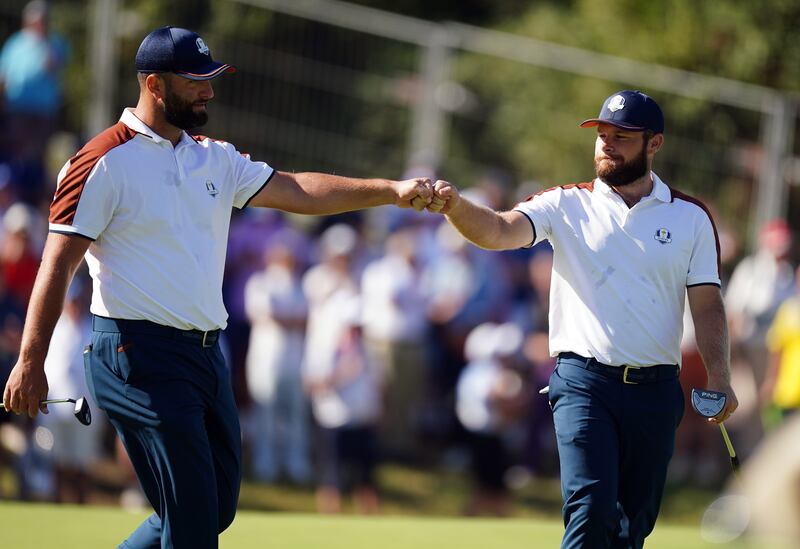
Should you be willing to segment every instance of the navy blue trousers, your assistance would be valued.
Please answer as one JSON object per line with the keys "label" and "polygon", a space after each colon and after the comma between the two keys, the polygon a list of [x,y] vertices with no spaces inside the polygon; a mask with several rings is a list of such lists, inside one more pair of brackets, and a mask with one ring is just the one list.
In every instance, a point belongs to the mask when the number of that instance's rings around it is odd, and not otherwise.
{"label": "navy blue trousers", "polygon": [[637,549],[643,547],[645,537],[653,530],[660,507],[668,464],[674,451],[675,433],[683,414],[683,395],[677,378],[635,385],[625,384],[619,379],[578,366],[580,361],[561,357],[550,379],[549,399],[552,407],[559,454],[565,531],[561,547],[565,549],[592,548]]}
{"label": "navy blue trousers", "polygon": [[233,520],[237,506],[241,476],[241,434],[228,371],[218,344],[203,347],[201,341],[170,333],[170,329],[144,321],[118,321],[95,316],[92,344],[85,353],[86,376],[90,392],[98,406],[106,412],[126,448],[143,489],[155,512],[138,527],[119,547],[132,549],[149,548],[201,549],[218,547],[218,536]]}

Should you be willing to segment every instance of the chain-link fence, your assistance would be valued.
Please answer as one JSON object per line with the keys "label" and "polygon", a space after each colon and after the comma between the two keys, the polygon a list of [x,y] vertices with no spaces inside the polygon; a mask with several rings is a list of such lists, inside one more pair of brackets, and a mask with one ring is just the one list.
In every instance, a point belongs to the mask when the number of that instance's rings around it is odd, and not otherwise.
{"label": "chain-link fence", "polygon": [[[789,194],[785,181],[796,125],[795,103],[769,89],[596,54],[456,24],[436,24],[358,6],[322,0],[227,0],[214,4],[234,16],[235,33],[212,21],[206,32],[216,55],[239,66],[237,76],[216,80],[217,94],[208,131],[286,170],[323,170],[362,176],[434,172],[466,186],[491,176],[515,187],[526,181],[548,186],[592,178],[593,134],[576,126],[583,119],[595,115],[603,98],[617,89],[639,87],[655,96],[667,112],[667,141],[656,162],[656,170],[673,186],[708,200],[744,242],[759,223],[772,216],[786,214]],[[141,36],[130,36],[120,67],[120,81],[132,83],[120,88],[118,108],[135,100],[130,59]]]}
{"label": "chain-link fence", "polygon": [[[665,149],[657,156],[656,171],[672,185],[709,200],[743,239],[768,217],[786,214],[798,200],[788,183],[800,181],[795,138],[798,131],[795,101],[765,88],[692,74],[455,24],[437,24],[363,7],[323,0],[221,0],[211,3],[202,31],[215,56],[239,67],[236,76],[215,80],[216,98],[210,110],[211,122],[202,132],[234,142],[238,148],[285,170],[318,170],[358,176],[379,175],[389,177],[433,171],[466,187],[490,175],[515,187],[526,181],[548,186],[592,178],[592,134],[576,126],[583,119],[595,115],[603,98],[617,89],[639,87],[655,96],[666,111],[668,128]],[[84,41],[93,52],[74,51],[73,66],[67,119],[76,130],[76,119],[114,121],[123,107],[135,104],[137,91],[132,58],[141,39],[152,24],[133,0],[96,0],[90,4],[106,15],[82,17]],[[17,29],[23,0],[9,0],[0,6],[0,39]],[[97,123],[85,122],[87,133],[92,133]],[[73,10],[61,9],[62,19]],[[89,116],[75,115],[87,108]]]}

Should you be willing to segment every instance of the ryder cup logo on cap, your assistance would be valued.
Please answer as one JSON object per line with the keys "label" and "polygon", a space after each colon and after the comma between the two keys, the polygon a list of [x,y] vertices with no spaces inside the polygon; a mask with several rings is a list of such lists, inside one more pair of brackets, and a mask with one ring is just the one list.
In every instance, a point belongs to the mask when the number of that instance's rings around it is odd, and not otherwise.
{"label": "ryder cup logo on cap", "polygon": [[145,37],[138,50],[136,57],[136,70],[141,73],[174,73],[185,78],[195,80],[209,80],[225,72],[235,72],[235,68],[228,64],[218,62],[213,60],[209,49],[202,38],[196,33],[186,29],[168,26],[157,29]]}
{"label": "ryder cup logo on cap", "polygon": [[623,96],[619,95],[615,95],[608,104],[608,109],[613,112],[623,109],[625,104],[625,100]]}
{"label": "ryder cup logo on cap", "polygon": [[205,43],[202,38],[198,37],[196,41],[196,44],[199,52],[205,55],[210,55],[209,50],[209,49]]}
{"label": "ryder cup logo on cap", "polygon": [[649,130],[655,133],[664,133],[664,118],[661,109],[653,99],[640,91],[623,90],[612,95],[606,99],[597,118],[588,119],[581,123],[581,127],[594,127],[601,123],[611,124],[620,128],[635,131]]}

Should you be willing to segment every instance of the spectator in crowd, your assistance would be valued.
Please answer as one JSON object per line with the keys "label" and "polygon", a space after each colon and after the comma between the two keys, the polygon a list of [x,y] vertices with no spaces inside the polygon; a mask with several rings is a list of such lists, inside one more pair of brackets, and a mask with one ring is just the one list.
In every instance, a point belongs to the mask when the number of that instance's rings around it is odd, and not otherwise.
{"label": "spectator in crowd", "polygon": [[[435,254],[423,272],[422,285],[430,296],[428,303],[428,316],[430,323],[429,349],[431,354],[428,386],[432,390],[425,403],[424,428],[427,435],[451,435],[456,425],[455,414],[455,386],[464,363],[463,348],[467,333],[474,327],[465,311],[468,304],[478,292],[481,278],[486,276],[478,272],[467,248],[468,244],[449,224],[443,223],[436,228]],[[478,324],[486,319],[481,318]]]}
{"label": "spectator in crowd", "polygon": [[[72,407],[66,406],[52,406],[49,414],[37,416],[38,422],[52,433],[53,439],[51,454],[55,476],[55,502],[73,501],[82,504],[86,503],[92,486],[90,469],[100,457],[100,439],[102,423],[95,421],[89,426],[82,425],[75,420]],[[91,322],[89,314],[89,295],[87,285],[82,279],[76,278],[69,289],[62,314],[55,327],[45,363],[45,370],[49,380],[50,398],[89,397],[84,373],[84,348],[91,340]]]}
{"label": "spectator in crowd", "polygon": [[797,289],[795,293],[781,304],[773,321],[767,333],[767,342],[770,352],[769,366],[762,389],[762,402],[774,406],[782,418],[795,413],[800,407],[800,292],[800,268],[796,271],[795,282]]}
{"label": "spectator in crowd", "polygon": [[533,249],[533,254],[527,262],[527,278],[530,294],[524,299],[519,299],[512,318],[524,330],[523,354],[529,366],[527,374],[529,404],[527,418],[527,434],[526,449],[523,455],[524,465],[534,474],[543,476],[557,472],[558,468],[557,453],[551,412],[547,398],[537,392],[548,384],[548,380],[556,365],[555,359],[550,356],[548,338],[549,323],[548,319],[550,296],[549,292],[551,279],[553,258],[552,249],[548,244],[540,244]]}
{"label": "spectator in crowd", "polygon": [[741,411],[727,424],[737,443],[737,450],[744,459],[752,452],[763,436],[763,424],[761,413],[766,403],[759,399],[767,394],[763,388],[769,357],[766,335],[780,304],[794,292],[793,268],[788,259],[792,243],[792,237],[788,224],[783,220],[774,220],[765,224],[759,232],[758,247],[754,253],[742,259],[734,270],[725,294],[725,305],[729,320],[731,339],[731,375],[742,401]]}
{"label": "spectator in crowd", "polygon": [[517,302],[513,316],[526,332],[547,332],[549,325],[550,285],[551,281],[553,260],[552,248],[547,244],[540,244],[532,248],[527,264],[527,282],[531,292],[527,299],[521,299]]}
{"label": "spectator in crowd", "polygon": [[44,173],[42,160],[44,147],[56,127],[58,112],[62,103],[60,78],[68,56],[68,46],[64,39],[50,32],[49,25],[49,4],[42,0],[33,0],[26,5],[22,13],[22,28],[8,38],[0,52],[0,85],[8,126],[8,143],[14,163],[23,175],[19,180],[23,185],[20,190],[23,198],[34,203],[41,193],[44,181]]}
{"label": "spectator in crowd", "polygon": [[787,258],[791,248],[792,238],[788,224],[782,220],[773,220],[762,227],[759,234],[759,246],[755,253],[742,259],[733,272],[725,295],[726,309],[729,319],[732,347],[732,351],[745,361],[752,370],[757,388],[763,384],[767,361],[766,333],[779,306],[793,291],[793,269]]}
{"label": "spectator in crowd", "polygon": [[13,173],[11,167],[8,162],[3,161],[2,157],[3,153],[0,150],[0,218],[4,216],[8,209],[19,200],[17,194],[13,181]]}
{"label": "spectator in crowd", "polygon": [[361,285],[363,301],[364,331],[370,351],[386,375],[387,385],[386,412],[382,435],[388,450],[398,456],[419,450],[415,430],[419,420],[417,413],[426,393],[427,365],[426,341],[428,326],[426,311],[428,296],[421,281],[422,267],[419,262],[417,232],[410,228],[402,228],[390,235],[386,241],[384,256],[368,264],[364,271]]}
{"label": "spectator in crowd", "polygon": [[366,350],[363,337],[360,299],[340,292],[332,298],[341,319],[343,329],[337,330],[338,338],[334,354],[327,370],[317,369],[306,373],[306,384],[311,395],[314,415],[320,428],[319,447],[320,476],[317,500],[319,512],[334,513],[341,511],[343,491],[352,486],[354,504],[359,511],[366,514],[376,513],[379,509],[379,498],[374,472],[378,462],[378,436],[377,429],[382,409],[382,372],[371,359]]}
{"label": "spectator in crowd", "polygon": [[246,364],[248,390],[253,401],[251,438],[253,471],[256,478],[264,482],[275,482],[284,472],[292,482],[302,485],[312,480],[308,449],[308,425],[307,402],[303,388],[301,367],[308,307],[301,285],[300,266],[293,251],[300,237],[297,233],[285,230],[265,254],[265,268],[251,276],[245,287],[245,310],[252,325]]}
{"label": "spectator in crowd", "polygon": [[33,239],[33,234],[38,233],[37,222],[40,216],[33,208],[21,203],[16,203],[9,208],[3,217],[3,228],[5,233],[0,250],[0,267],[7,291],[26,307],[30,298],[39,265],[39,252],[36,248]]}
{"label": "spectator in crowd", "polygon": [[[4,384],[17,358],[21,337],[25,313],[25,309],[16,297],[7,291],[6,280],[4,276],[0,276],[0,383]],[[4,409],[0,409],[0,423],[11,416]]]}
{"label": "spectator in crowd", "polygon": [[246,360],[248,343],[250,338],[250,322],[245,311],[244,288],[250,277],[262,267],[264,249],[269,247],[274,238],[286,226],[285,215],[280,211],[262,208],[248,208],[232,217],[228,241],[228,252],[226,258],[223,288],[223,297],[229,314],[228,325],[224,334],[229,354],[225,359],[231,371],[234,394],[237,402],[243,410],[247,408],[249,395],[246,380]]}
{"label": "spectator in crowd", "polygon": [[342,301],[359,296],[359,290],[354,269],[358,238],[357,231],[347,224],[334,224],[322,233],[319,243],[321,261],[306,272],[302,281],[302,286],[309,308],[303,364],[304,377],[317,377],[317,372],[329,372],[338,344],[345,327],[338,308]]}
{"label": "spectator in crowd", "polygon": [[508,273],[503,258],[494,257],[491,253],[476,247],[466,241],[448,223],[442,223],[436,228],[434,247],[435,252],[423,269],[422,285],[428,296],[428,319],[430,323],[429,349],[433,355],[429,361],[431,377],[429,383],[430,392],[425,407],[433,412],[426,417],[426,425],[428,429],[446,420],[443,406],[447,406],[452,415],[456,383],[464,365],[464,343],[472,329],[485,322],[502,320],[507,312],[505,304],[509,302],[510,288]]}
{"label": "spectator in crowd", "polygon": [[510,512],[511,497],[506,484],[505,476],[512,462],[505,440],[510,431],[524,417],[528,398],[524,379],[518,368],[523,339],[522,329],[511,323],[502,324],[485,323],[477,327],[470,333],[465,345],[465,354],[469,361],[458,380],[456,409],[459,420],[466,430],[475,485],[470,501],[465,511],[469,515],[488,515],[505,516]]}
{"label": "spectator in crowd", "polygon": [[[4,277],[0,275],[0,384],[5,384],[17,358],[20,345],[25,312],[23,307],[16,298],[7,292]],[[0,469],[11,466],[18,471],[18,459],[22,451],[19,443],[24,444],[25,436],[20,428],[18,418],[0,407]],[[0,497],[6,498],[7,496],[0,482]]]}

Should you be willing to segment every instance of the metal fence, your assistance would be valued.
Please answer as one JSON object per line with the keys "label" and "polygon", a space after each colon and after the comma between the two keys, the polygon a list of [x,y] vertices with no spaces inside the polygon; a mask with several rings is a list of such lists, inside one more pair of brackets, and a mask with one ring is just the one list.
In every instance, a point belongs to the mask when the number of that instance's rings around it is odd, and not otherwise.
{"label": "metal fence", "polygon": [[[767,88],[609,56],[459,24],[439,24],[331,0],[220,0],[210,3],[212,14],[202,32],[218,57],[238,66],[237,76],[217,80],[211,122],[204,132],[233,142],[242,150],[285,170],[317,170],[361,176],[378,175],[393,177],[428,168],[467,187],[488,173],[502,173],[514,185],[531,180],[547,186],[591,178],[591,138],[575,124],[596,112],[576,112],[571,99],[590,90],[599,102],[609,93],[624,86],[644,89],[657,97],[667,113],[690,112],[698,115],[669,127],[666,145],[657,160],[657,170],[670,184],[713,201],[724,220],[743,233],[749,227],[751,237],[764,220],[786,214],[800,199],[790,185],[800,180],[797,137],[797,99]],[[143,34],[149,30],[132,0],[93,0],[86,22],[87,54],[74,62],[84,64],[88,85],[84,128],[89,135],[116,119],[121,108],[136,101],[133,57]],[[548,135],[536,149],[502,150],[497,133],[523,136],[533,130]],[[0,39],[17,27],[22,1],[9,0],[0,7]],[[537,94],[536,81],[559,81],[563,94]],[[213,10],[226,11],[229,29],[216,24]],[[504,78],[484,79],[489,72]]]}

